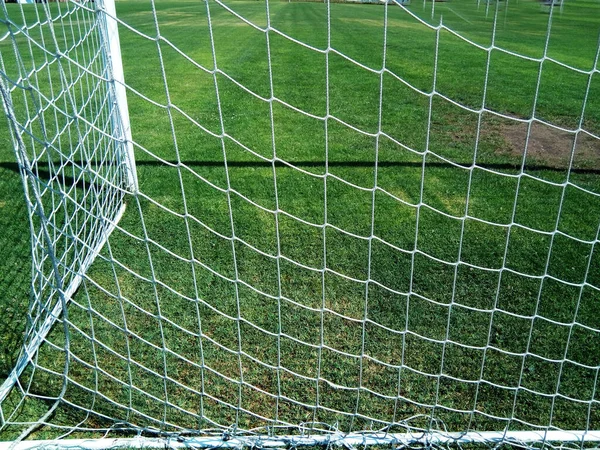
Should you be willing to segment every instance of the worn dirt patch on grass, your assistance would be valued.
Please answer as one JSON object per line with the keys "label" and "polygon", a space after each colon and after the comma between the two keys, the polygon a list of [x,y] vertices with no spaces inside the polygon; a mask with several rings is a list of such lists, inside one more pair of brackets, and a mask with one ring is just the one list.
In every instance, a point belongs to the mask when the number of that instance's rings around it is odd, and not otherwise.
{"label": "worn dirt patch on grass", "polygon": [[[384,19],[382,15],[382,17],[377,19],[365,18],[345,17],[337,18],[341,23],[357,24],[378,27],[382,27],[384,23]],[[398,28],[423,29],[428,29],[428,27],[422,23],[416,21],[400,20],[389,19],[387,24],[388,28]]]}
{"label": "worn dirt patch on grass", "polygon": [[530,131],[527,123],[500,123],[494,127],[493,133],[499,137],[501,143],[496,150],[498,154],[522,158],[526,147],[527,149],[527,164],[540,164],[554,168],[568,168],[571,160],[571,154],[575,145],[572,168],[584,168],[595,169],[600,167],[600,140],[581,131],[577,136],[576,133],[566,132],[538,122],[533,123]]}

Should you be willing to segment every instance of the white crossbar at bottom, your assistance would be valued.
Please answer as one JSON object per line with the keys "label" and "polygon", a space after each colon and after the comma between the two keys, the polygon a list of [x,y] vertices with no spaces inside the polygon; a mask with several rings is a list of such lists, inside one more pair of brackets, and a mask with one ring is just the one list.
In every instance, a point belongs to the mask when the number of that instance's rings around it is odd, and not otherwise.
{"label": "white crossbar at bottom", "polygon": [[279,436],[249,436],[228,438],[221,436],[147,438],[143,437],[123,438],[44,440],[37,440],[17,442],[0,442],[0,450],[10,449],[19,450],[40,449],[83,449],[128,448],[132,449],[171,448],[175,449],[192,448],[264,448],[326,446],[396,445],[431,444],[435,445],[454,444],[486,444],[491,445],[501,443],[511,444],[517,446],[521,444],[549,442],[600,442],[600,431],[588,431],[572,430],[560,431],[551,430],[547,431],[491,431],[455,433],[432,432],[426,433],[368,433],[333,434],[306,436],[283,435]]}

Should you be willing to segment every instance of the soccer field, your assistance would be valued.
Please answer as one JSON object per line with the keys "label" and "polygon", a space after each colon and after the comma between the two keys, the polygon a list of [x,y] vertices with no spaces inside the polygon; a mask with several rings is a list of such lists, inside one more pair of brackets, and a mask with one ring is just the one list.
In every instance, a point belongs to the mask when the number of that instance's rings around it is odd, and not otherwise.
{"label": "soccer field", "polygon": [[[77,430],[137,427],[171,432],[218,428],[298,427],[345,432],[371,430],[463,430],[600,429],[600,227],[600,75],[598,64],[600,2],[592,0],[568,0],[551,12],[537,1],[413,3],[407,7],[334,3],[235,1],[205,2],[122,0],[116,5],[140,193],[125,195],[127,210],[60,320],[21,379],[27,396],[14,389],[2,407],[5,415],[16,407],[0,440],[14,439],[25,425],[52,411],[32,437],[55,437],[74,424]],[[7,376],[22,344],[31,278],[27,214],[8,130],[0,128],[0,367]],[[4,5],[7,11],[26,22],[35,18],[35,6]],[[0,42],[6,74],[16,73],[10,40]]]}

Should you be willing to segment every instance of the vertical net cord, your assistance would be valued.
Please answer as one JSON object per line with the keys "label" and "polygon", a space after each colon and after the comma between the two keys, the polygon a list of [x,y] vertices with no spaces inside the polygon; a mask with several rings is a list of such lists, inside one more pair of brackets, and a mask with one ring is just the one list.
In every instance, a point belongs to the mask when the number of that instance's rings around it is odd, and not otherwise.
{"label": "vertical net cord", "polygon": [[[600,376],[600,367],[595,370],[594,380],[591,395],[591,400],[588,404],[587,413],[586,426],[585,430],[586,434],[592,430],[590,424],[593,400],[596,396],[596,393]],[[600,222],[596,231],[595,241],[592,245],[592,247],[586,268],[586,275],[584,279],[584,283],[587,282],[587,278],[589,274],[589,270],[591,266],[592,254],[600,238]],[[591,72],[590,73],[590,84],[595,69],[598,70],[598,63],[600,59],[600,32],[599,34],[598,47],[594,64]],[[579,293],[577,303],[579,309],[584,287],[582,286]],[[570,327],[569,335],[570,337],[573,326]],[[577,320],[577,312],[574,316],[574,321]],[[582,441],[580,448],[583,449],[584,445]],[[581,133],[581,128],[578,132]],[[561,9],[562,7],[562,1],[561,3]]]}
{"label": "vertical net cord", "polygon": [[[534,100],[532,108],[532,116],[528,123],[528,127],[522,165],[515,195],[512,218],[507,235],[505,254],[508,253],[508,244],[512,227],[515,221],[520,184],[524,171],[527,155],[527,151],[532,130],[533,122],[535,119],[538,97],[542,78],[542,72],[544,61],[547,56],[550,34],[552,23],[552,10],[551,8],[549,17],[543,55],[539,65],[538,75]],[[518,381],[514,393],[511,416],[506,426],[507,431],[510,428],[514,420],[514,412],[516,407],[519,390],[522,384],[526,358],[529,353],[531,344],[534,324],[535,320],[533,318],[530,325],[526,347],[522,360]],[[546,275],[547,275],[554,236],[553,232],[544,270],[544,276],[540,285],[540,292]],[[533,315],[534,318],[537,316],[540,304],[540,295],[538,294]],[[558,221],[560,218],[560,210],[562,207],[562,198],[557,216],[556,226],[558,226]]]}
{"label": "vertical net cord", "polygon": [[[78,239],[72,225],[73,221],[73,218],[69,216],[66,203],[62,201],[62,207],[67,218],[63,227],[60,231],[60,235],[66,235],[73,239],[72,243],[69,247],[73,247]],[[58,61],[63,88],[62,91],[70,93],[71,89],[74,85],[74,81],[68,82],[66,73],[62,68],[60,61]],[[73,120],[78,122],[78,111],[73,97],[69,93],[64,100],[68,100],[74,112]],[[66,183],[63,172],[62,184],[65,188],[66,196],[69,197],[73,192],[75,195],[75,201],[77,201],[76,192],[73,187],[67,190],[66,187]],[[72,12],[68,12],[63,15],[59,7],[58,12],[58,17],[68,17],[70,21],[70,29],[73,30],[71,19]],[[78,124],[77,129],[79,135],[78,144],[80,149],[82,148],[81,143],[83,139],[80,126]],[[53,32],[53,28],[51,28],[52,35],[57,49],[59,48],[57,37]],[[62,160],[65,153],[61,148],[61,143],[59,140],[59,153]],[[68,41],[66,36],[64,27],[62,27],[64,40],[66,46]],[[79,251],[75,247],[75,258],[80,260]],[[73,80],[73,74],[71,70],[71,64],[68,65],[71,80]],[[56,123],[58,124],[57,111],[58,110],[54,109],[54,115]],[[51,15],[46,8],[46,16],[48,19]],[[56,232],[59,231],[54,225],[55,238],[56,240]],[[72,48],[76,48],[76,44],[74,40]],[[76,221],[78,217],[75,213],[74,220]],[[68,227],[71,231],[69,232],[65,231]],[[51,84],[51,79],[49,76],[49,83]],[[82,98],[82,104],[86,103]],[[61,53],[58,49],[59,57]],[[57,206],[53,206],[53,208],[58,208]],[[84,191],[84,199],[86,195]],[[62,161],[61,165],[65,164]],[[69,130],[69,137],[70,135],[70,128]],[[82,75],[78,75],[78,78]]]}
{"label": "vertical net cord", "polygon": [[[8,116],[7,106],[4,100],[4,96],[7,95],[8,97],[8,90],[5,86],[5,82],[3,78],[4,77],[0,77],[0,92],[2,92],[3,99],[2,103],[3,107],[3,112],[4,110],[6,116]],[[0,427],[6,423],[6,418],[4,417],[4,413],[3,408],[0,407]],[[6,73],[4,62],[2,55],[0,53],[0,72]],[[27,187],[26,183],[23,182],[24,178],[21,176],[21,183],[24,189],[28,188]],[[11,127],[10,121],[7,117],[7,126]],[[11,141],[14,145],[15,138],[11,135]]]}
{"label": "vertical net cord", "polygon": [[[58,290],[59,300],[64,307],[65,302],[61,277],[53,250],[53,242],[47,228],[48,221],[44,212],[40,194],[34,180],[35,176],[25,150],[25,145],[19,130],[18,122],[15,117],[9,90],[4,84],[4,79],[0,87],[3,99],[3,104],[10,126],[13,131],[12,136],[15,147],[15,154],[22,170],[26,175],[23,181],[26,194],[32,191],[33,203],[27,202],[29,213],[31,217],[35,216],[39,217],[41,238],[44,242],[41,246],[51,260],[52,268],[52,276]],[[4,400],[24,369],[31,357],[26,350],[21,355],[11,374],[3,384],[0,401]],[[21,80],[28,80],[23,62],[20,58],[15,39],[11,29],[11,41],[21,74]],[[24,431],[17,441],[22,440],[34,429],[33,425],[30,429]],[[66,364],[63,376],[63,393],[65,386],[64,382],[68,368]],[[2,6],[5,17],[9,17],[4,2]],[[48,412],[47,417],[56,408],[57,402]],[[62,323],[66,334],[66,320]],[[29,385],[25,390],[29,392]],[[33,249],[36,245],[32,243]],[[41,108],[36,108],[38,112]]]}
{"label": "vertical net cord", "polygon": [[[482,115],[486,110],[486,106],[488,86],[491,57],[492,52],[495,47],[497,24],[497,11],[494,18],[494,23],[492,33],[490,46],[487,51],[486,70],[482,100],[481,111],[478,116],[477,130],[476,134],[475,153],[473,160],[473,166],[477,165],[476,157],[480,142],[481,132]],[[496,295],[493,305],[491,309],[486,345],[483,351],[481,368],[479,374],[479,380],[483,380],[487,354],[491,344],[492,329],[494,321],[495,312],[497,311],[498,295]],[[470,416],[467,430],[471,430],[475,419],[475,409],[479,399],[481,383],[477,383],[473,403],[473,412]],[[469,192],[470,192],[472,181],[473,167],[471,167],[469,175]],[[455,294],[456,284],[453,287],[453,298]],[[466,207],[469,207],[468,194],[467,199]],[[465,219],[468,215],[468,208],[465,212]],[[464,232],[464,226],[461,232],[461,238]],[[502,271],[499,277],[499,281],[502,276]],[[502,262],[504,267],[506,261]],[[457,275],[455,271],[455,282]],[[497,4],[496,11],[498,10],[498,2]],[[458,247],[462,249],[462,245]],[[506,252],[504,256],[506,260]]]}
{"label": "vertical net cord", "polygon": [[[14,118],[14,110],[12,106],[12,101],[10,91],[5,82],[4,77],[0,77],[0,94],[2,94],[2,104],[7,120],[7,125],[12,132],[10,134],[13,146],[15,157],[19,165],[19,170],[22,174],[21,179],[21,183],[25,194],[25,198],[29,199],[29,184],[25,175],[24,162],[21,161],[22,156],[19,150],[19,137],[17,129],[13,129],[16,125],[14,120],[10,120],[12,115]],[[0,390],[0,401],[4,400],[12,387],[18,379],[13,382],[10,378],[16,378],[11,373],[2,384]],[[5,418],[3,409],[0,407],[0,414],[1,424],[3,425],[12,418],[11,417]],[[23,347],[17,357],[14,374],[19,370],[17,367],[22,358]],[[0,68],[4,74],[6,72],[3,56],[0,53]],[[26,203],[28,214],[31,214],[33,209],[31,203],[27,201]],[[7,15],[6,8],[3,2],[2,7],[6,18]],[[33,254],[33,242],[32,241],[29,248]],[[25,346],[26,341],[24,336],[23,343]],[[33,266],[32,268],[32,277],[33,275]]]}
{"label": "vertical net cord", "polygon": [[242,351],[241,344],[240,317],[241,319],[240,308],[239,283],[240,282],[235,242],[236,242],[235,224],[233,216],[233,211],[231,201],[231,186],[226,147],[225,140],[226,134],[221,103],[221,99],[219,93],[219,86],[217,76],[218,68],[210,9],[210,0],[205,0],[209,30],[213,69],[212,69],[219,120],[221,146],[223,154],[223,162],[225,170],[226,182],[227,189],[226,190],[227,204],[231,235],[231,244],[235,279],[234,283],[237,318],[236,322],[237,328],[238,349],[237,354],[240,378],[238,382],[238,395],[235,424],[238,423],[241,406],[242,392],[242,386],[244,382],[241,355]]}
{"label": "vertical net cord", "polygon": [[[405,361],[406,337],[409,327],[409,322],[410,300],[413,294],[415,267],[415,256],[418,248],[420,213],[423,205],[425,172],[427,154],[429,150],[433,105],[433,99],[436,93],[436,89],[438,65],[439,42],[441,26],[441,22],[435,29],[436,34],[435,43],[434,61],[433,78],[431,92],[427,94],[429,98],[428,109],[427,130],[425,140],[425,148],[422,154],[420,186],[419,189],[419,200],[416,206],[416,215],[414,245],[411,251],[411,255],[409,283],[409,287],[407,295],[405,315],[405,327],[403,331],[401,360],[400,367],[398,371],[398,396],[394,408],[394,424],[397,420],[396,413],[398,409],[398,404],[402,396],[401,392],[402,372],[406,365]],[[433,423],[433,414],[431,414],[430,421],[430,428]]]}
{"label": "vertical net cord", "polygon": [[[46,224],[47,220],[41,200],[40,195],[35,184],[31,183],[34,198],[36,202],[34,206],[36,215],[40,218],[41,228],[46,244],[46,251],[51,261],[54,280],[55,280],[57,292],[62,309],[63,318],[62,323],[65,336],[65,351],[68,356],[69,340],[69,331],[67,323],[68,318],[66,305],[67,301],[64,294],[63,283],[54,252],[53,242],[48,232]],[[7,91],[1,83],[0,88],[6,113],[13,128],[18,147],[15,151],[19,152],[24,171],[31,176],[32,173],[30,164],[26,156],[24,144],[20,136],[16,131],[18,129],[15,124],[16,120],[14,117],[12,105]],[[66,380],[68,375],[69,365],[69,359],[67,355],[65,362],[63,373],[63,381],[60,394],[49,409],[39,421],[42,422],[53,414],[59,404],[60,399],[64,394],[66,390]],[[18,365],[14,370],[7,380],[2,386],[3,396],[8,394],[8,389],[20,375],[20,370],[24,370],[24,366]],[[39,422],[33,424],[22,432],[14,441],[19,442],[24,439],[33,431],[40,426]]]}
{"label": "vertical net cord", "polygon": [[[100,392],[99,387],[99,366],[96,347],[95,329],[93,317],[93,313],[94,309],[89,295],[86,279],[83,279],[83,287],[87,304],[89,323],[91,331],[91,339],[93,362],[94,366],[93,370],[94,384],[95,388],[93,393],[92,400],[84,416],[77,426],[63,434],[61,438],[65,437],[72,433],[75,429],[84,424],[90,417],[96,403],[98,393]],[[88,154],[86,147],[81,140],[78,145],[83,153],[82,160],[82,165],[85,164],[87,170],[91,171],[90,162],[93,158],[95,168],[100,164],[107,164],[106,155],[101,156],[102,160],[98,162],[98,156],[99,148],[96,142],[96,137],[90,129],[86,135],[91,135],[93,140],[92,149],[92,155]],[[106,48],[101,46],[98,40],[94,40],[93,35],[81,43],[87,45],[82,49],[82,53],[88,57],[83,60],[90,60],[92,64],[100,58],[96,57],[103,51],[106,56],[110,53]],[[79,35],[82,36],[81,24],[81,20],[87,20],[91,12],[83,8],[76,8],[75,12],[77,20],[78,30]],[[79,61],[79,52],[75,52],[75,58],[78,69],[78,79],[85,75],[87,91],[90,91],[91,87],[89,83],[89,78],[86,73],[81,71],[81,67],[86,67]],[[80,84],[81,103],[82,113],[89,101],[84,97],[83,85]],[[78,46],[73,29],[72,18],[72,12],[69,16],[74,48]],[[93,96],[96,111],[101,110],[106,110],[99,107],[98,98]],[[112,54],[105,62],[107,67],[112,67]],[[98,50],[94,56],[89,42],[94,41],[94,47]],[[101,16],[95,21],[91,21],[93,27],[97,27]],[[84,199],[88,195],[85,191],[86,184],[84,178]],[[107,203],[111,203],[115,201],[114,195]],[[84,233],[87,226],[87,219],[84,224]],[[72,188],[77,196],[77,190]],[[92,184],[88,192],[92,191]],[[78,219],[78,214],[75,214],[75,218]],[[80,227],[76,225],[76,230]],[[127,348],[129,353],[128,341]]]}
{"label": "vertical net cord", "polygon": [[[157,51],[160,63],[161,74],[167,103],[166,109],[172,135],[173,142],[177,160],[177,169],[184,207],[185,223],[187,232],[192,268],[192,272],[194,263],[193,251],[189,228],[187,205],[184,186],[181,173],[181,161],[178,144],[171,109],[171,101],[166,73],[163,60],[162,50],[160,44],[161,37],[155,2],[152,0],[151,4],[156,34],[156,43]],[[160,332],[163,349],[164,392],[165,398],[164,404],[162,428],[165,428],[167,419],[167,409],[169,402],[167,383],[169,377],[167,369],[166,348],[165,337],[162,322],[162,315],[160,307],[160,298],[155,288],[156,302],[159,315]],[[195,295],[198,299],[198,293],[194,271],[194,281]],[[201,328],[199,331],[201,337]]]}
{"label": "vertical net cord", "polygon": [[[29,90],[23,90],[23,102],[26,106],[27,118],[27,123],[32,123],[27,92],[29,92],[38,115],[42,126],[42,133],[45,129],[41,108],[37,106],[34,95],[35,90],[30,83],[26,68],[16,44],[14,33],[10,22],[8,22],[8,28],[11,38],[11,42],[19,73],[19,81],[27,83]],[[40,268],[35,264],[39,259],[34,257],[38,253],[38,249],[43,248],[43,237],[39,234],[35,232],[33,218],[35,214],[33,203],[29,199],[29,176],[25,174],[22,179],[25,194],[28,200],[27,204],[32,241],[31,244],[31,255],[33,256],[32,273],[32,286],[35,282],[36,277],[40,279],[40,284],[44,280],[39,275],[41,272]],[[33,309],[38,300],[30,302],[28,314],[28,328],[27,335],[35,334],[35,323]],[[16,157],[20,164],[21,170],[25,167],[23,162],[20,160],[21,156],[19,151],[18,132],[16,129],[13,139]],[[37,85],[38,83],[38,72],[35,68],[35,63],[31,43],[28,39],[28,45],[29,55],[34,66],[32,70]],[[19,361],[24,366],[26,358],[30,358],[30,355],[20,354]],[[9,17],[6,5],[3,2],[2,7],[5,19]],[[25,23],[25,17],[22,5],[20,5],[21,18]],[[29,392],[30,388],[31,378],[30,377],[29,384],[24,391]],[[8,391],[2,395],[4,396],[8,395]],[[18,371],[22,371],[22,368],[17,368]],[[7,389],[10,384],[6,384]],[[17,363],[16,368],[20,365]]]}
{"label": "vertical net cord", "polygon": [[[203,340],[202,322],[199,307],[199,302],[200,298],[196,273],[196,260],[191,237],[192,235],[189,222],[190,215],[188,209],[186,193],[183,178],[181,171],[182,163],[172,113],[172,104],[168,84],[166,71],[163,60],[162,50],[160,45],[161,39],[156,8],[153,0],[152,5],[153,16],[156,33],[156,44],[161,67],[161,72],[165,93],[167,103],[166,108],[173,140],[176,157],[178,178],[182,196],[184,219],[186,230],[189,253],[189,261],[192,274],[192,278],[194,294],[194,301],[198,330],[198,344],[201,360],[200,364],[201,382],[199,401],[200,407],[200,414],[199,421],[203,417],[205,390],[204,386],[205,368],[204,356],[202,338]],[[169,403],[166,382],[168,378],[166,356],[163,360],[165,381],[165,404],[163,420],[163,427],[166,423],[166,416],[167,406]],[[161,336],[163,348],[163,355],[166,355],[166,344],[161,323]],[[159,298],[157,293],[156,301],[158,306],[160,303]],[[125,315],[123,312],[123,318],[125,321]],[[128,349],[128,359],[130,358]]]}
{"label": "vertical net cord", "polygon": [[[12,131],[10,134],[16,160],[19,165],[19,170],[21,174],[21,183],[25,196],[28,215],[32,214],[31,202],[27,201],[29,198],[29,186],[24,171],[24,166],[21,162],[21,156],[18,150],[19,143],[18,140],[18,130],[12,128],[17,124],[10,120],[10,114],[14,114],[14,109],[12,112],[7,108],[12,108],[12,103],[11,90],[6,83],[3,75],[0,79],[0,90],[2,91],[3,99],[2,104],[7,120],[7,125]],[[22,61],[19,56],[14,40],[13,32],[11,24],[8,20],[8,12],[4,1],[1,6],[4,18],[7,23],[7,27],[13,49],[19,72],[21,72]],[[1,53],[0,55],[0,70],[3,74],[7,74],[6,67]],[[0,423],[5,424],[7,419],[4,416],[4,411],[0,407]],[[31,239],[30,246],[30,254],[32,255],[34,251],[34,246],[33,239]],[[8,393],[3,391],[0,395],[0,399],[5,398]],[[32,222],[29,220],[30,234],[33,235]],[[33,303],[29,302],[28,317],[31,317],[30,311]],[[34,274],[34,268],[31,264],[31,277],[33,280]],[[18,361],[23,351],[23,346],[16,358]],[[13,80],[9,80],[13,85],[17,85]],[[27,97],[24,92],[24,100],[27,101]],[[23,338],[23,345],[26,341],[25,336]],[[4,389],[5,382],[1,385]]]}
{"label": "vertical net cord", "polygon": [[[121,285],[114,262],[113,264],[110,264],[112,276],[117,290],[116,295],[119,305],[119,310],[123,323],[123,327],[122,331],[125,337],[126,358],[127,388],[128,395],[126,409],[126,414],[124,418],[124,422],[129,422],[130,416],[133,410],[133,402],[132,398],[134,389],[132,371],[133,364],[132,360],[129,336],[131,332],[129,330],[127,318],[124,307],[124,296],[122,292]],[[108,240],[106,245],[109,261],[115,261],[110,240]],[[95,374],[96,380],[99,369],[98,365],[95,369]]]}
{"label": "vertical net cord", "polygon": [[[84,152],[84,157],[86,157],[83,144],[84,140],[79,119],[80,114],[74,98],[72,92],[75,83],[73,79],[72,65],[68,64],[70,79],[70,83],[60,61],[58,61],[62,81],[63,79],[63,91],[68,92],[68,99],[73,111],[73,115],[72,120],[77,123],[77,138],[78,142],[77,147]],[[74,247],[74,258],[81,264],[84,258],[76,245],[77,241],[77,225],[72,226],[72,222],[78,219],[77,212],[70,216],[65,200],[62,204],[66,220],[63,228],[60,232],[60,235],[66,235],[73,240],[70,245]],[[66,189],[66,183],[63,176],[62,184],[68,197],[73,192],[75,196],[75,202],[77,202],[77,192],[75,189],[76,182],[70,189]],[[53,27],[50,28],[57,50],[59,47],[58,40]],[[64,25],[62,29],[65,46],[68,48],[68,42],[65,31]],[[67,13],[69,20],[71,33],[73,30],[71,13]],[[68,354],[67,359],[67,365],[70,361],[70,349],[66,348],[64,353]],[[75,60],[79,63],[77,52],[75,52]],[[59,16],[62,16],[59,4],[58,9]],[[67,315],[65,314],[64,322],[68,323]],[[66,346],[70,345],[68,340],[69,334],[67,334],[67,339]],[[76,48],[75,40],[73,40],[73,47]],[[85,101],[82,98],[82,105],[85,105]],[[62,156],[65,152],[61,150],[61,161]],[[63,311],[65,311],[66,305],[63,305]],[[67,11],[70,9],[67,3]],[[69,233],[65,230],[69,228]],[[66,377],[69,376],[67,371]],[[62,392],[61,397],[65,394]],[[69,129],[69,137],[71,138]],[[93,351],[94,355],[95,358],[95,351]]]}
{"label": "vertical net cord", "polygon": [[383,104],[384,76],[386,68],[387,42],[388,26],[388,2],[386,1],[384,5],[383,30],[382,64],[379,75],[378,118],[377,133],[375,139],[374,173],[373,186],[371,192],[371,214],[370,233],[368,239],[367,272],[365,287],[365,292],[361,334],[361,349],[359,361],[359,368],[358,387],[353,417],[349,429],[353,431],[354,421],[359,412],[360,396],[363,385],[363,376],[366,341],[366,325],[368,318],[369,287],[372,280],[371,266],[372,262],[372,244],[375,233],[375,219],[376,193],[378,189],[378,176],[379,148],[382,129],[382,116]]}
{"label": "vertical net cord", "polygon": [[[594,241],[591,246],[590,252],[587,256],[587,262],[583,279],[584,281],[579,289],[578,297],[573,315],[573,319],[570,325],[562,360],[560,362],[555,391],[550,408],[549,423],[551,427],[555,412],[556,400],[559,394],[560,384],[563,374],[565,362],[568,356],[569,347],[572,337],[574,324],[577,320],[583,294],[585,284],[588,278],[596,244],[600,235],[600,224],[599,224]],[[570,179],[578,140],[584,121],[592,80],[592,71],[588,78],[577,131],[574,136],[573,143],[570,154],[566,177],[562,188],[559,209],[552,238],[553,240],[559,228],[560,219],[567,187],[570,183]],[[597,68],[600,57],[600,32],[599,35],[599,41],[593,64],[593,69]],[[547,274],[552,250],[552,245],[551,245],[544,273]],[[541,299],[544,277],[540,286],[538,293],[538,304]],[[594,397],[592,396],[590,400],[590,404]]]}
{"label": "vertical net cord", "polygon": [[[472,161],[468,171],[469,172],[466,192],[464,216],[461,220],[461,225],[459,242],[457,260],[454,266],[453,282],[452,287],[452,294],[448,310],[448,316],[446,324],[445,337],[444,343],[442,349],[440,368],[440,379],[444,374],[444,365],[447,348],[446,344],[450,338],[450,334],[452,311],[453,306],[456,301],[456,294],[459,264],[461,264],[466,220],[469,215],[470,198],[472,185],[474,167],[476,166],[481,130],[483,110],[485,112],[487,97],[487,91],[490,68],[491,54],[495,46],[496,32],[499,4],[496,1],[496,10],[494,16],[492,28],[491,42],[486,57],[486,65],[481,107],[478,115],[475,144]],[[466,430],[471,430],[471,424],[475,414],[480,384],[477,384],[473,405],[473,412],[469,420],[469,425]],[[440,388],[440,382],[438,381],[436,389],[435,405],[439,404]],[[485,364],[485,357],[489,342],[482,358],[480,378],[481,380]],[[494,321],[490,318],[490,329]],[[492,334],[488,331],[488,339]],[[432,411],[432,419],[434,414]]]}
{"label": "vertical net cord", "polygon": [[[429,427],[431,429],[435,429],[437,420],[435,414],[439,404],[439,396],[441,381],[444,374],[444,366],[446,350],[446,345],[448,340],[449,330],[449,325],[452,315],[452,309],[455,292],[455,286],[453,285],[452,298],[448,306],[446,330],[446,338],[443,342],[440,363],[440,373],[436,376],[437,380],[436,384],[434,405],[431,409]],[[443,17],[440,15],[440,22],[436,30],[436,61],[435,66],[437,69],[437,59],[439,51],[441,31],[444,29],[443,24]],[[428,128],[431,127],[431,120],[433,113],[433,99],[436,93],[435,85],[430,99],[429,122]],[[464,232],[464,220],[462,220],[458,254],[458,262],[460,258],[462,246],[462,240]],[[469,186],[468,184],[467,191],[467,197],[465,205],[465,216],[468,210]],[[455,263],[455,271],[453,283],[455,282],[458,263]],[[433,10],[435,1],[432,1],[432,19],[433,17]],[[417,247],[415,243],[415,251]]]}
{"label": "vertical net cord", "polygon": [[277,178],[277,173],[275,163],[277,159],[277,155],[275,131],[275,125],[273,109],[273,100],[275,95],[273,81],[273,73],[271,57],[270,30],[271,32],[271,16],[269,6],[269,0],[265,0],[266,10],[267,27],[265,33],[267,52],[269,79],[269,89],[270,95],[269,102],[269,111],[271,132],[272,160],[271,166],[272,171],[275,201],[275,214],[276,252],[277,288],[277,367],[276,371],[277,393],[274,422],[279,423],[279,417],[280,399],[282,395],[281,384],[281,337],[282,329],[281,306],[282,293],[281,280],[281,269],[280,265],[281,257],[281,244],[279,224],[279,210],[280,212]]}
{"label": "vertical net cord", "polygon": [[[163,320],[160,308],[159,298],[157,288],[157,280],[153,262],[152,254],[150,248],[150,240],[147,229],[146,222],[144,218],[143,210],[138,196],[134,195],[138,213],[140,218],[140,224],[142,228],[143,241],[148,261],[150,272],[150,281],[152,285],[153,293],[153,297],[157,310],[157,316],[152,315],[158,320],[161,341],[164,351],[164,332],[162,324],[162,320]],[[158,375],[162,382],[162,386],[164,390],[165,398],[160,400],[164,408],[166,408],[165,403],[168,401],[166,385],[166,365],[164,362],[165,357],[163,353],[163,373]],[[163,411],[163,417],[158,421],[164,425],[166,419]]]}
{"label": "vertical net cord", "polygon": [[94,408],[97,398],[97,393],[100,392],[99,386],[98,371],[99,364],[97,355],[95,327],[93,317],[93,307],[91,302],[86,281],[84,278],[82,285],[87,301],[89,323],[91,332],[92,348],[92,357],[94,365],[93,375],[94,379],[94,391],[90,405],[84,416],[77,425],[60,436],[59,439],[65,438],[72,434],[78,428],[85,424],[85,423],[91,416],[91,412]]}
{"label": "vertical net cord", "polygon": [[321,286],[322,294],[320,312],[319,345],[317,351],[317,364],[315,380],[315,402],[312,417],[312,429],[317,421],[317,412],[319,408],[323,350],[325,345],[324,326],[324,317],[326,305],[326,284],[327,258],[328,191],[327,188],[327,183],[329,175],[329,130],[330,108],[330,63],[331,41],[331,4],[330,0],[323,0],[326,4],[327,36],[327,47],[325,53],[325,73],[326,107],[324,122],[325,172],[323,178],[323,195],[324,197],[322,234],[323,248],[323,259],[321,271]]}

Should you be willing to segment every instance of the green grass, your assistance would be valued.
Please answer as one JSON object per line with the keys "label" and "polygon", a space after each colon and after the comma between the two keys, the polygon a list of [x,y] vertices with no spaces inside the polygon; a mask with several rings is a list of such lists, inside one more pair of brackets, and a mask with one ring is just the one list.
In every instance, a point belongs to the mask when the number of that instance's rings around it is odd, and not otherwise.
{"label": "green grass", "polygon": [[[326,123],[273,102],[273,128],[269,106],[218,72],[217,79],[225,142],[196,127],[179,111],[150,103],[168,104],[159,55],[161,51],[170,102],[217,136],[221,127],[213,77],[179,55],[166,40],[206,69],[214,68],[204,3],[170,0],[156,4],[161,40],[154,40],[157,33],[148,0],[118,2],[119,18],[146,36],[120,28],[129,104],[141,195],[126,197],[127,212],[69,307],[70,362],[64,398],[50,422],[104,428],[112,424],[103,415],[143,427],[196,429],[237,424],[241,429],[274,424],[264,417],[288,424],[316,421],[347,431],[375,428],[413,418],[408,425],[427,428],[432,416],[453,431],[519,429],[548,425],[564,429],[600,429],[597,376],[600,359],[600,251],[594,246],[600,215],[600,144],[595,137],[581,137],[568,172],[572,138],[541,123],[534,126],[527,158],[523,161],[525,126],[487,112],[480,115],[449,102],[447,98],[478,111],[483,103],[488,53],[442,29],[436,47],[436,32],[396,6],[387,8],[388,36],[383,34],[385,8],[372,5],[331,4],[331,48],[376,71],[382,69],[384,37],[387,43],[384,76],[365,70],[332,51],[326,58],[327,39],[327,9],[322,3],[270,3],[270,26],[314,48],[305,48],[273,32],[269,34],[270,67],[265,35],[211,2],[210,9],[218,68],[264,99],[273,96],[317,117],[335,116]],[[579,0],[567,3],[562,14],[555,10],[537,95],[535,117],[563,127],[600,133],[600,76],[594,73],[583,110],[589,75],[564,68],[553,59],[586,72],[594,68],[600,12],[598,2]],[[548,14],[536,1],[500,2],[493,49],[490,53],[485,109],[523,120],[532,116],[540,64],[497,49],[539,59],[544,55]],[[0,363],[7,374],[20,346],[30,278],[26,214],[9,138],[4,128],[0,156],[0,285],[3,292]],[[65,329],[57,324],[38,357],[39,369],[25,373],[32,396],[19,409],[19,420],[34,420],[51,406],[63,387]],[[416,1],[408,10],[433,25],[443,24],[486,49],[492,44],[493,6],[457,0],[435,4],[435,14]],[[229,7],[259,27],[268,25],[263,2],[227,1]],[[14,438],[17,425],[4,429],[2,440]],[[46,426],[33,435],[52,436],[55,430]],[[302,170],[268,161],[276,156]],[[3,56],[9,77],[17,69]],[[357,132],[345,124],[375,135],[381,125],[380,138]],[[379,87],[383,91],[379,125]],[[417,88],[410,89],[389,71]],[[434,81],[438,95],[429,100]],[[21,398],[13,391],[8,404]]]}

